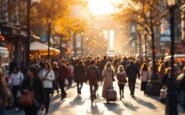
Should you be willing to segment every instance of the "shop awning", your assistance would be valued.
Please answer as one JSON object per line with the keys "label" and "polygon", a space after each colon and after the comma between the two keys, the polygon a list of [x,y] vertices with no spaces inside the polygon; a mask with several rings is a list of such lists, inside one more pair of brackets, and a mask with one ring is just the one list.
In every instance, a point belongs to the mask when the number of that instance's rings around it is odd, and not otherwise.
{"label": "shop awning", "polygon": [[[48,46],[44,44],[37,41],[35,41],[31,43],[30,46],[30,51],[35,51],[44,52],[48,52]],[[58,54],[60,53],[60,50],[50,47],[50,49],[51,53]]]}

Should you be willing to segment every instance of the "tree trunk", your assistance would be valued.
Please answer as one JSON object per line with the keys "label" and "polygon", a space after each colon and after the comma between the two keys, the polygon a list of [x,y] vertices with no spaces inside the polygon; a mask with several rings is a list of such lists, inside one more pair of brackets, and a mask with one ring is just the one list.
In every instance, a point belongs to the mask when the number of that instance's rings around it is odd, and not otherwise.
{"label": "tree trunk", "polygon": [[152,40],[152,66],[153,70],[152,77],[153,81],[156,77],[156,54],[155,41],[155,34],[152,26],[151,31],[152,36],[151,34]]}
{"label": "tree trunk", "polygon": [[48,59],[50,59],[50,42],[51,30],[51,23],[49,21],[48,26]]}

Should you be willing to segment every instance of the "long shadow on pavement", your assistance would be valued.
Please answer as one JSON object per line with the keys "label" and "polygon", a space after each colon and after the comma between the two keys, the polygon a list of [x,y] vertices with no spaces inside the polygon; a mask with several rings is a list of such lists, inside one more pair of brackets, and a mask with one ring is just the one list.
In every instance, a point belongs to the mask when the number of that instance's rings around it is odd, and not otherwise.
{"label": "long shadow on pavement", "polygon": [[71,106],[79,105],[83,105],[85,102],[86,101],[81,99],[84,99],[80,96],[77,96],[70,102]]}
{"label": "long shadow on pavement", "polygon": [[151,109],[154,110],[158,109],[157,108],[155,105],[149,102],[147,102],[137,97],[136,97],[133,99],[137,101],[136,102]]}
{"label": "long shadow on pavement", "polygon": [[120,105],[116,103],[104,103],[104,105],[108,110],[118,114],[121,114],[123,110],[124,112],[124,109],[120,108]]}
{"label": "long shadow on pavement", "polygon": [[126,108],[127,108],[133,111],[138,111],[136,110],[140,107],[139,106],[135,106],[131,103],[126,101],[122,101],[122,102]]}
{"label": "long shadow on pavement", "polygon": [[103,111],[100,111],[99,107],[95,104],[96,105],[91,104],[90,111],[87,111],[87,114],[98,115],[103,115]]}

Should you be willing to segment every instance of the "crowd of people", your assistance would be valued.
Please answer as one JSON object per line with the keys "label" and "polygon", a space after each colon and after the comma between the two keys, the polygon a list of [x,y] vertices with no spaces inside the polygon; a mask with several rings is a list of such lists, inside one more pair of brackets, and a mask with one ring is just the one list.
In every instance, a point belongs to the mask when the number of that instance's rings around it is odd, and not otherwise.
{"label": "crowd of people", "polygon": [[[92,105],[97,96],[97,91],[99,86],[99,82],[103,83],[102,97],[106,99],[108,103],[111,98],[118,98],[113,94],[109,94],[117,91],[114,90],[113,81],[117,82],[119,89],[119,93],[120,100],[124,99],[124,87],[127,82],[130,90],[130,94],[134,99],[135,93],[135,86],[137,78],[141,80],[141,89],[144,93],[144,95],[148,95],[147,89],[147,85],[152,78],[153,77],[152,72],[153,70],[149,61],[144,61],[140,59],[136,59],[132,57],[128,58],[119,56],[113,57],[97,57],[95,58],[89,57],[74,59],[65,59],[53,60],[41,59],[33,62],[31,66],[27,70],[25,73],[25,67],[23,68],[19,67],[15,60],[10,63],[9,76],[5,77],[2,70],[0,70],[0,115],[2,115],[5,108],[12,97],[13,99],[15,111],[19,111],[20,109],[24,109],[26,115],[37,115],[38,111],[41,110],[47,114],[49,111],[50,102],[50,98],[56,93],[61,95],[61,100],[67,98],[66,87],[71,87],[74,82],[76,83],[77,87],[77,95],[81,96],[83,85],[84,83],[88,83],[90,88],[90,94]],[[155,77],[159,82],[160,87],[162,88],[166,86],[170,75],[170,68],[168,63],[161,60],[156,62],[156,68],[157,72]],[[177,79],[178,85],[178,91],[183,92],[182,103],[184,110],[185,108],[185,69],[184,65],[180,63],[175,63],[175,75]],[[177,77],[181,75],[181,78]]]}

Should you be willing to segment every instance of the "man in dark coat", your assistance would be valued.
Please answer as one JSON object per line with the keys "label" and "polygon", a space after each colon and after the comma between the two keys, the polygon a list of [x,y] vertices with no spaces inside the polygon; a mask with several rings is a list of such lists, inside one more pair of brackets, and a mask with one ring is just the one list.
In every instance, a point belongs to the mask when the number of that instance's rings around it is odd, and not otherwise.
{"label": "man in dark coat", "polygon": [[67,78],[68,74],[68,69],[66,65],[65,66],[65,61],[61,61],[63,62],[59,65],[59,77],[58,78],[59,84],[61,91],[61,100],[62,100],[67,97],[65,96],[67,95],[65,89],[65,79]]}
{"label": "man in dark coat", "polygon": [[77,92],[79,96],[81,94],[81,90],[83,86],[83,82],[85,81],[85,64],[84,66],[83,61],[80,61],[75,68],[74,75],[75,73],[75,80],[77,84]]}
{"label": "man in dark coat", "polygon": [[96,93],[98,89],[98,82],[100,78],[100,72],[98,68],[95,64],[95,62],[93,59],[91,62],[91,65],[88,66],[86,71],[87,77],[89,81],[90,88],[91,100],[93,103],[94,99],[96,99]]}
{"label": "man in dark coat", "polygon": [[138,74],[138,77],[140,77],[138,68],[136,66],[133,62],[132,60],[130,63],[126,68],[126,73],[128,77],[128,81],[129,87],[132,97],[134,97],[135,87],[136,79]]}

